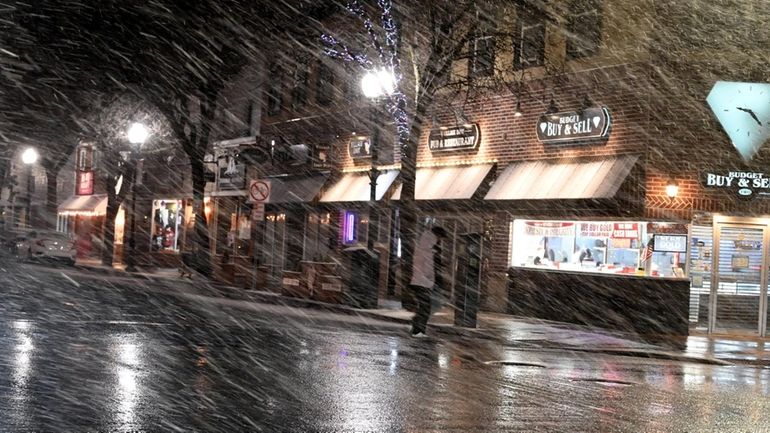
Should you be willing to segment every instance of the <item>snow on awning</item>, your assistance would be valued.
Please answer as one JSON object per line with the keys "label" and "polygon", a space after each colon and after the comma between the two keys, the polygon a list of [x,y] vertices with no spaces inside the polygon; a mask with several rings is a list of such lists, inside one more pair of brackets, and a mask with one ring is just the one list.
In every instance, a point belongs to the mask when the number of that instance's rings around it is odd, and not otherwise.
{"label": "snow on awning", "polygon": [[305,203],[313,201],[318,195],[321,189],[326,181],[327,177],[323,175],[303,177],[269,177],[271,188],[270,195],[267,203]]}
{"label": "snow on awning", "polygon": [[[492,164],[477,164],[479,165],[417,168],[416,175],[415,200],[441,200],[470,199],[474,194],[489,173],[493,166]],[[395,200],[400,199],[402,186],[400,184],[391,199]]]}
{"label": "snow on awning", "polygon": [[546,160],[523,162],[511,164],[502,172],[485,197],[485,200],[541,200],[564,199],[597,199],[614,197],[622,184],[631,172],[639,157],[634,155],[628,155],[583,161]]}
{"label": "snow on awning", "polygon": [[58,208],[58,213],[61,215],[72,215],[95,216],[105,215],[106,213],[108,199],[106,195],[89,195],[79,196],[75,195],[64,201]]}
{"label": "snow on awning", "polygon": [[[368,201],[370,196],[370,186],[369,173],[364,171],[363,172],[347,173],[326,191],[321,195],[320,202],[347,202]],[[385,193],[391,186],[398,174],[400,170],[384,170],[379,174],[377,182],[376,195],[377,200],[381,199]]]}

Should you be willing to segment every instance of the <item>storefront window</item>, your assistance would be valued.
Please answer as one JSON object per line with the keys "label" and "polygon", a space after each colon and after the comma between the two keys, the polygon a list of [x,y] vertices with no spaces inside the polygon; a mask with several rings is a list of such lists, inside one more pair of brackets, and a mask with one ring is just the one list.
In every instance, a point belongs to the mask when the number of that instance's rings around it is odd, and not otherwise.
{"label": "storefront window", "polygon": [[308,215],[305,231],[304,260],[311,261],[328,261],[331,251],[330,247],[332,234],[331,229],[331,217],[329,212],[322,213],[312,213]]}
{"label": "storefront window", "polygon": [[151,247],[152,251],[179,251],[179,233],[183,225],[182,201],[177,199],[153,200],[152,240]]}
{"label": "storefront window", "polygon": [[352,245],[360,243],[364,244],[367,242],[368,226],[368,215],[356,211],[346,210],[341,213],[342,219],[340,226],[341,228],[341,237],[343,245]]}
{"label": "storefront window", "polygon": [[537,267],[576,271],[633,274],[651,276],[684,278],[688,236],[686,225],[660,223],[597,221],[549,221],[513,220],[511,228],[511,266]]}

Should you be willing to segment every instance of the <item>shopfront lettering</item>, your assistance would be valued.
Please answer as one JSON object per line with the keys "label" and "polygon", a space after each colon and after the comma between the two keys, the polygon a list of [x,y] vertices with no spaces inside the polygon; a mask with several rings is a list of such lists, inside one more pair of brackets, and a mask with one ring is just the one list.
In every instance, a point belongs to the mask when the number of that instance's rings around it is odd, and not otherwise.
{"label": "shopfront lettering", "polygon": [[609,136],[611,120],[608,109],[604,107],[591,107],[578,112],[566,112],[550,114],[543,114],[538,121],[536,132],[539,140],[544,143],[558,143],[581,142],[605,139]]}
{"label": "shopfront lettering", "polygon": [[478,125],[474,124],[469,124],[450,128],[446,127],[435,129],[431,131],[429,139],[429,149],[433,152],[442,152],[468,150],[473,150],[477,149],[480,139],[480,135]]}
{"label": "shopfront lettering", "polygon": [[745,171],[729,171],[724,174],[712,173],[710,172],[704,173],[702,182],[705,187],[710,188],[726,188],[734,190],[739,197],[747,199],[751,199],[760,194],[770,194],[770,176],[764,173]]}
{"label": "shopfront lettering", "polygon": [[371,158],[371,148],[370,141],[368,137],[358,137],[351,140],[348,147],[349,156],[354,160],[358,159],[362,159]]}

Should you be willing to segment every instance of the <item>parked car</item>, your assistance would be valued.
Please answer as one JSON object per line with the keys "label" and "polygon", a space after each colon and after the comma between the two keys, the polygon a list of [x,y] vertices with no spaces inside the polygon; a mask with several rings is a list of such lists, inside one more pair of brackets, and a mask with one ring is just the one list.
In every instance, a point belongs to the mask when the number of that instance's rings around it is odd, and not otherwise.
{"label": "parked car", "polygon": [[60,261],[71,265],[75,264],[77,252],[76,246],[73,238],[69,234],[53,231],[46,231],[32,230],[17,234],[15,242],[15,249],[17,257],[23,260],[51,260]]}

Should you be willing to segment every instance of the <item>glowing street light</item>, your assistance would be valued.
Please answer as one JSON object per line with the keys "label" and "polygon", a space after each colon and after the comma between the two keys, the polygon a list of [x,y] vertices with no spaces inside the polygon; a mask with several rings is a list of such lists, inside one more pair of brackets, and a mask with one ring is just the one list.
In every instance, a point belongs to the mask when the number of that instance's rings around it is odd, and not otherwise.
{"label": "glowing street light", "polygon": [[127,136],[130,143],[139,145],[141,146],[145,142],[149,135],[149,133],[145,126],[141,123],[135,122],[130,127],[127,132]]}
{"label": "glowing street light", "polygon": [[378,71],[371,71],[366,73],[362,79],[361,84],[362,91],[367,98],[378,98],[384,96],[391,96],[395,91],[396,84],[393,73],[385,69],[381,69]]}

